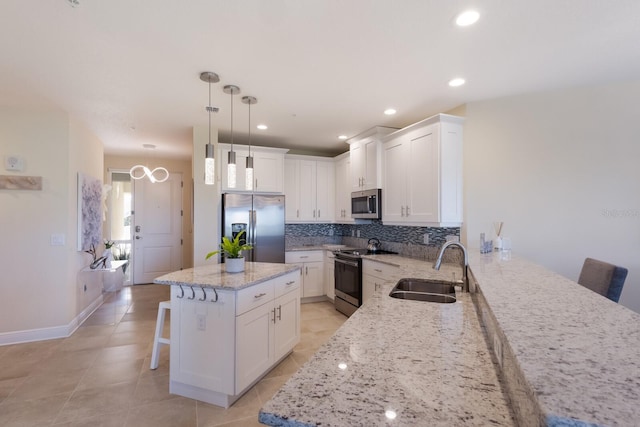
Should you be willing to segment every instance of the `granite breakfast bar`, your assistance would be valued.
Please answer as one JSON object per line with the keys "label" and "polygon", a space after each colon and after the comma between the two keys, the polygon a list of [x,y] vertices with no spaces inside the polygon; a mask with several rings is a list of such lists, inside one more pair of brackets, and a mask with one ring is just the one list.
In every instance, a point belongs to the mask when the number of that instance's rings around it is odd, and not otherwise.
{"label": "granite breakfast bar", "polygon": [[431,263],[390,255],[366,257],[376,261],[399,266],[401,270],[347,321],[307,364],[303,366],[261,410],[259,418],[262,423],[275,426],[366,426],[467,425],[580,426],[637,426],[640,419],[640,315],[629,310],[557,274],[507,253],[478,254],[470,250],[470,270],[479,289],[475,294],[457,294],[458,301],[450,305],[392,299],[387,295],[395,281],[402,277],[447,278],[460,267],[443,266],[440,272],[432,271]]}

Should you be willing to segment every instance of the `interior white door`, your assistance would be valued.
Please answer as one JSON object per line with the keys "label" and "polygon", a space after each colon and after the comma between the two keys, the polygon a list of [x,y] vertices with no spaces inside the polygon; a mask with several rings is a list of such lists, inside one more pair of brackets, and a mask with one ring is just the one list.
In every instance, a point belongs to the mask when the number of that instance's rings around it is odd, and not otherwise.
{"label": "interior white door", "polygon": [[133,284],[139,284],[152,283],[156,277],[182,268],[182,173],[171,173],[167,181],[160,183],[152,183],[147,179],[134,180],[134,190],[133,275]]}

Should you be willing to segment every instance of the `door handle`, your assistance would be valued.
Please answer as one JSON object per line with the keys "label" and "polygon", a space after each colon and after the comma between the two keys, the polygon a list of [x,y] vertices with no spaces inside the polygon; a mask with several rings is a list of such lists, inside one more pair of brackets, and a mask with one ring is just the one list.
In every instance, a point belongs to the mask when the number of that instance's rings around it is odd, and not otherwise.
{"label": "door handle", "polygon": [[135,225],[135,232],[140,232],[141,230],[141,226],[137,225],[136,227]]}
{"label": "door handle", "polygon": [[142,239],[142,237],[138,235],[137,236],[136,234],[135,239],[140,240],[138,239]]}

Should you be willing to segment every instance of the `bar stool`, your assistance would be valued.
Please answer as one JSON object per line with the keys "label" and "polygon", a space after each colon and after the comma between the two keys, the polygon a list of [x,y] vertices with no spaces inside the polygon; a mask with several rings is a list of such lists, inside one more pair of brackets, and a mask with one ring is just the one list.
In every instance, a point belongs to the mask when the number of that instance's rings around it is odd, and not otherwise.
{"label": "bar stool", "polygon": [[159,303],[158,313],[152,353],[150,365],[150,369],[157,369],[159,362],[159,351],[161,345],[170,345],[170,338],[163,338],[163,331],[165,316],[166,312],[171,308],[171,301],[164,301]]}

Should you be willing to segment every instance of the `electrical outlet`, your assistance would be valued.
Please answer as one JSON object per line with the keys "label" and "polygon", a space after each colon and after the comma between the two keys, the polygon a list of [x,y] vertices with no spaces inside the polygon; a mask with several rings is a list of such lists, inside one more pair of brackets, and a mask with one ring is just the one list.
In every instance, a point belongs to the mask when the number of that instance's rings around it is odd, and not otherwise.
{"label": "electrical outlet", "polygon": [[53,246],[64,246],[65,244],[65,235],[63,234],[55,233],[50,235],[50,245]]}
{"label": "electrical outlet", "polygon": [[329,236],[334,236],[334,230],[335,229],[331,228],[329,230]]}
{"label": "electrical outlet", "polygon": [[359,230],[357,230],[357,236],[359,239],[361,235],[361,231]]}
{"label": "electrical outlet", "polygon": [[201,314],[200,314],[196,316],[197,320],[197,329],[201,331],[205,331],[206,329],[206,316]]}
{"label": "electrical outlet", "polygon": [[355,235],[355,230],[352,229],[351,232],[351,236],[354,237]]}
{"label": "electrical outlet", "polygon": [[423,236],[423,242],[425,245],[429,243],[429,234],[427,233],[426,232]]}

